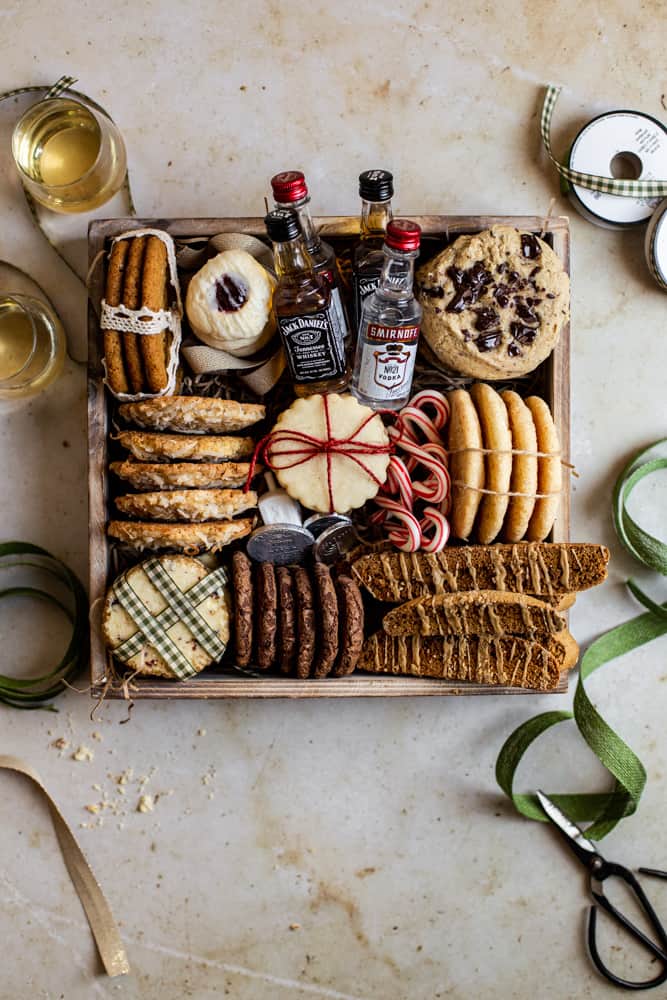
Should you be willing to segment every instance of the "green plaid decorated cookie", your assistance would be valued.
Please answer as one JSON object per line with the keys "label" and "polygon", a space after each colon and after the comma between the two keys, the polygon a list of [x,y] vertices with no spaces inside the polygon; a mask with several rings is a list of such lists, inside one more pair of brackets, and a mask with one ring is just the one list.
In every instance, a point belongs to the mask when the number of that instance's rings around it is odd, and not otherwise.
{"label": "green plaid decorated cookie", "polygon": [[211,571],[196,558],[175,555],[147,559],[115,579],[106,596],[103,613],[103,633],[105,641],[115,658],[134,671],[145,674],[185,679],[196,674],[221,658],[225,651],[230,631],[230,604],[225,570],[221,568]]}

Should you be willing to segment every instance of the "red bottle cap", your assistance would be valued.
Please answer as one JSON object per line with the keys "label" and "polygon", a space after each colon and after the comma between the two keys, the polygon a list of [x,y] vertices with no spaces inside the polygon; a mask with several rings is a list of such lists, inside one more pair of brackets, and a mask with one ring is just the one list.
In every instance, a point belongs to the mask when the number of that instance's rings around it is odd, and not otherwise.
{"label": "red bottle cap", "polygon": [[276,174],[271,180],[271,185],[274,198],[277,203],[283,204],[297,202],[308,196],[308,189],[305,180],[304,174],[300,171],[287,171]]}
{"label": "red bottle cap", "polygon": [[387,224],[385,244],[395,250],[408,251],[418,250],[420,246],[421,230],[419,225],[409,220],[403,219],[394,219]]}

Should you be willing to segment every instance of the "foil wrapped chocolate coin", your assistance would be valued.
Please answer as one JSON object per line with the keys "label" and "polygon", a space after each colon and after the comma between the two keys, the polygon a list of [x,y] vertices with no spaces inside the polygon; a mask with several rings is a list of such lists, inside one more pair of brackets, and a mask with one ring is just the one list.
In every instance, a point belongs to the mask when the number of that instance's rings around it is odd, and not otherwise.
{"label": "foil wrapped chocolate coin", "polygon": [[327,514],[323,515],[317,514],[313,514],[304,521],[304,527],[308,529],[316,539],[325,531],[335,525],[349,525],[352,523],[350,518],[344,515],[334,514]]}
{"label": "foil wrapped chocolate coin", "polygon": [[277,565],[285,565],[302,562],[305,557],[315,542],[314,536],[306,528],[290,524],[271,524],[256,529],[251,535],[247,543],[247,553],[254,560],[258,562],[271,562]]}
{"label": "foil wrapped chocolate coin", "polygon": [[316,561],[333,564],[340,558],[345,556],[359,541],[355,527],[350,520],[346,519],[347,523],[334,524],[320,534],[313,547],[313,555]]}

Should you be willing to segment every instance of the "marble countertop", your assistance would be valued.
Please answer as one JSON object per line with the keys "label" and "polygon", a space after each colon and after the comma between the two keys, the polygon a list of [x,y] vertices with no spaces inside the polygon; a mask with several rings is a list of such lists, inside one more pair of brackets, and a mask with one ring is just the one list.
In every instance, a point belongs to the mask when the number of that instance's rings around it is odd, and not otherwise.
{"label": "marble countertop", "polygon": [[[121,924],[133,972],[113,982],[102,976],[85,919],[58,852],[46,807],[23,780],[1,773],[3,837],[0,865],[0,923],[4,956],[0,998],[130,998],[399,1000],[604,997],[612,989],[594,973],[584,950],[585,881],[550,829],[519,818],[498,792],[492,771],[499,748],[511,729],[537,711],[571,706],[571,694],[552,697],[277,702],[159,703],[105,704],[91,721],[91,699],[72,693],[58,700],[58,714],[0,709],[0,750],[25,757],[40,772],[77,834]],[[637,612],[623,582],[635,568],[612,535],[610,486],[629,455],[665,433],[665,294],[652,283],[642,259],[642,232],[606,232],[572,214],[539,147],[538,109],[545,81],[565,83],[553,132],[560,152],[581,124],[606,108],[635,107],[664,118],[664,6],[658,2],[548,5],[413,2],[280,5],[271,0],[193,4],[62,1],[50,16],[33,0],[3,11],[6,34],[0,88],[51,82],[67,71],[110,110],[126,137],[137,211],[145,217],[261,214],[269,177],[278,169],[304,168],[318,215],[357,212],[356,175],[372,165],[393,169],[400,213],[548,213],[570,213],[572,228],[572,363],[573,539],[603,542],[613,549],[610,576],[604,587],[581,596],[571,615],[572,631],[582,643]],[[0,415],[2,536],[43,544],[87,576],[85,375],[70,362],[44,397]],[[605,854],[629,865],[665,866],[664,724],[667,688],[664,650],[655,643],[606,668],[589,686],[596,705],[645,761],[649,783],[638,815],[625,821],[604,843]],[[33,228],[11,167],[8,139],[19,105],[1,105],[0,255],[35,273],[64,314],[74,354],[85,353],[85,292]],[[544,739],[518,776],[521,788],[603,790],[608,778],[571,726],[562,726]],[[6,670],[22,671],[34,656],[52,657],[65,638],[64,626],[45,608],[1,608],[0,633]],[[621,972],[641,976],[642,962],[634,952],[614,951]],[[649,515],[665,503],[658,484],[637,497]],[[667,884],[654,883],[650,894],[667,917]],[[154,796],[153,812],[136,811],[143,793]],[[80,745],[93,751],[89,761],[71,758]],[[622,943],[605,928],[609,948]]]}

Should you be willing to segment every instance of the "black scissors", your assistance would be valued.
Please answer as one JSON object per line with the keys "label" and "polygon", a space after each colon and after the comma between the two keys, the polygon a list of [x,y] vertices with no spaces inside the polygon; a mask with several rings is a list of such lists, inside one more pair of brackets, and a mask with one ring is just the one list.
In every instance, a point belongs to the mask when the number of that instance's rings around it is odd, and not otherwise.
{"label": "black scissors", "polygon": [[[593,962],[600,973],[611,982],[620,987],[635,990],[649,989],[661,985],[667,981],[667,933],[641,886],[631,871],[619,864],[607,861],[600,855],[592,841],[587,838],[579,827],[574,823],[542,792],[538,790],[537,797],[545,813],[559,830],[577,858],[589,871],[591,878],[591,893],[596,904],[590,908],[587,935],[588,947]],[[618,977],[603,964],[596,946],[596,931],[597,905],[603,909],[632,936],[646,948],[661,964],[662,970],[654,979],[635,983]],[[622,914],[604,895],[603,884],[605,880],[614,876],[622,879],[633,892],[656,935],[658,943],[652,940]],[[645,868],[638,868],[639,873],[667,879],[667,872]]]}

